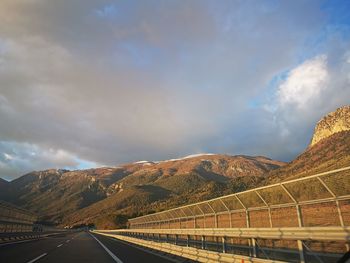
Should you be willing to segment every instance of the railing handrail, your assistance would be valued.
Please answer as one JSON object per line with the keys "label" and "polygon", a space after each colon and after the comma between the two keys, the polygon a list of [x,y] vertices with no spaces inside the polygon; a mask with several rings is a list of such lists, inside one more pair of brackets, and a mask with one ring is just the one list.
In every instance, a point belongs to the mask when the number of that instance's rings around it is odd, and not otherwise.
{"label": "railing handrail", "polygon": [[157,234],[180,235],[212,236],[215,237],[229,237],[252,238],[272,239],[307,240],[316,240],[323,241],[327,240],[332,241],[350,241],[350,227],[284,227],[282,228],[203,228],[173,229],[129,229],[107,230],[98,230],[95,232],[108,233],[148,233]]}

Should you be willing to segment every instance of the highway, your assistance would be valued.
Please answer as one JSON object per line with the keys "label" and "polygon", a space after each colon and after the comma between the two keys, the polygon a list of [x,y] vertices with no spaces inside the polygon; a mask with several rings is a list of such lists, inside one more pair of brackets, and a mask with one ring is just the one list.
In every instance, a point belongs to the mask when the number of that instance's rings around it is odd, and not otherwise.
{"label": "highway", "polygon": [[23,242],[16,242],[6,245],[0,245],[0,262],[3,263],[56,263],[61,262],[74,263],[85,262],[83,263],[93,262],[110,263],[145,262],[160,263],[175,262],[172,260],[168,259],[163,256],[153,254],[126,244],[121,241],[95,234],[93,235],[88,232],[77,232],[73,233],[65,233],[40,239]]}

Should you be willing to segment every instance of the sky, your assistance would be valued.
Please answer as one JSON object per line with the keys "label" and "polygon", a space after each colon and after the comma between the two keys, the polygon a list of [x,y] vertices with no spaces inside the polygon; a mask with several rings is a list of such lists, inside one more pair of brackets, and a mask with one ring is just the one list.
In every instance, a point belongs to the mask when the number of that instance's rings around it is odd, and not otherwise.
{"label": "sky", "polygon": [[303,151],[310,142],[315,125],[322,116],[350,102],[350,1],[290,0],[286,1],[216,0],[141,1],[75,0],[0,0],[0,177],[11,180],[31,171],[52,168],[82,169],[91,167],[110,166],[141,160],[162,160],[200,153],[263,155],[277,160],[290,161]]}

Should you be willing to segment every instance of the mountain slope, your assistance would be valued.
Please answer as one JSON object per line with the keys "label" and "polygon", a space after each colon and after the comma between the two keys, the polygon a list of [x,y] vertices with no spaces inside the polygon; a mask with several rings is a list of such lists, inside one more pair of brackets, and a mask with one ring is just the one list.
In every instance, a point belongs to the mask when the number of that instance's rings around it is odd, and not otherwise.
{"label": "mountain slope", "polygon": [[284,165],[283,162],[276,161],[263,157],[238,156],[220,155],[206,155],[191,156],[180,159],[157,162],[144,162],[135,164],[143,167],[126,176],[121,180],[110,186],[113,189],[119,189],[135,185],[154,184],[172,191],[178,192],[187,187],[194,188],[207,181],[226,182],[234,178],[248,176],[262,176],[271,170]]}
{"label": "mountain slope", "polygon": [[266,184],[283,180],[297,178],[322,172],[344,167],[350,165],[350,105],[339,108],[323,117],[316,125],[314,131],[310,144],[305,151],[298,156],[295,160],[280,168],[270,172],[265,181]]}
{"label": "mountain slope", "polygon": [[306,150],[290,163],[280,168],[270,172],[266,180],[266,184],[283,180],[292,179],[301,177],[348,166],[350,165],[350,131],[341,131],[343,132],[338,132],[328,137],[323,139],[316,144],[307,148]]}
{"label": "mountain slope", "polygon": [[263,157],[237,156],[206,154],[188,156],[183,158],[157,162],[142,161],[124,166],[133,171],[122,179],[111,185],[108,190],[109,196],[99,202],[75,212],[63,219],[63,223],[70,226],[75,225],[95,223],[99,228],[119,227],[118,222],[114,222],[117,217],[121,215],[128,217],[150,213],[152,211],[159,211],[180,205],[199,201],[247,188],[262,180],[267,173],[271,170],[283,166],[283,162],[276,161]]}
{"label": "mountain slope", "polygon": [[113,194],[107,198],[93,204],[83,209],[77,211],[64,218],[64,225],[73,226],[71,225],[89,224],[93,223],[99,227],[117,227],[118,225],[114,221],[119,215],[123,215],[125,217],[130,217],[142,214],[145,212],[149,212],[149,204],[169,198],[171,196],[171,192],[160,187],[149,185],[141,185],[139,186],[133,186],[119,192]]}
{"label": "mountain slope", "polygon": [[2,196],[6,194],[8,190],[9,182],[1,178],[0,179],[0,200]]}
{"label": "mountain slope", "polygon": [[126,175],[116,168],[101,168],[79,171],[58,170],[54,169],[43,171],[30,173],[10,182],[8,186],[9,192],[3,199],[19,205],[40,215],[42,220],[52,220],[60,222],[62,217],[79,209],[87,206],[106,197],[106,189],[110,182],[121,178]]}
{"label": "mountain slope", "polygon": [[0,187],[8,185],[8,181],[4,180],[5,179],[0,178]]}
{"label": "mountain slope", "polygon": [[8,192],[0,190],[0,197],[11,202],[28,208],[35,212],[41,212],[41,219],[48,220],[54,220],[58,223],[69,226],[85,224],[94,224],[99,228],[113,228],[125,226],[127,218],[164,210],[174,207],[236,192],[243,191],[247,189],[343,167],[350,165],[350,132],[347,127],[349,105],[329,114],[319,121],[315,129],[315,133],[309,147],[294,160],[287,164],[264,157],[236,156],[208,154],[193,155],[178,159],[157,162],[141,161],[110,168],[101,168],[77,171],[57,170],[50,170],[30,173],[8,183],[4,183]]}
{"label": "mountain slope", "polygon": [[[94,222],[104,220],[112,214],[124,214],[129,216],[135,213],[147,213],[151,210],[163,209],[169,206],[174,206],[185,201],[201,200],[222,194],[230,187],[236,187],[230,181],[242,181],[245,177],[261,178],[271,170],[284,165],[284,163],[263,157],[235,156],[224,155],[202,154],[171,160],[156,162],[141,161],[112,168],[101,168],[77,171],[57,170],[49,170],[29,173],[9,183],[10,194],[4,199],[40,214],[42,220],[53,220],[59,223],[63,221],[67,224],[78,224],[82,222],[92,222],[85,219],[89,218]],[[128,200],[143,200],[143,203],[129,203]],[[247,184],[243,183],[238,186],[247,188]]]}

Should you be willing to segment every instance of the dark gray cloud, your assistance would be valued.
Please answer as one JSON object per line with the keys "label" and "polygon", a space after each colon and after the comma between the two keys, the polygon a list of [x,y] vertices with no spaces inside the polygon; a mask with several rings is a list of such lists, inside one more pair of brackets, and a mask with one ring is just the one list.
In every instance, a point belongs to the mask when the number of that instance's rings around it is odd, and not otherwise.
{"label": "dark gray cloud", "polygon": [[[349,51],[346,47],[347,39],[339,36],[339,28],[329,29],[329,14],[319,1],[258,2],[248,1],[120,1],[85,1],[2,0],[0,7],[0,177],[13,178],[31,170],[52,167],[81,167],[88,165],[112,165],[141,159],[160,160],[200,152],[259,154],[288,161],[304,148],[310,138],[314,122],[328,111],[349,101]],[[315,50],[310,51],[308,44],[322,36],[322,44]],[[304,74],[306,65],[315,70],[317,75]],[[316,80],[323,67],[325,79]],[[283,76],[275,83],[276,76]]]}

